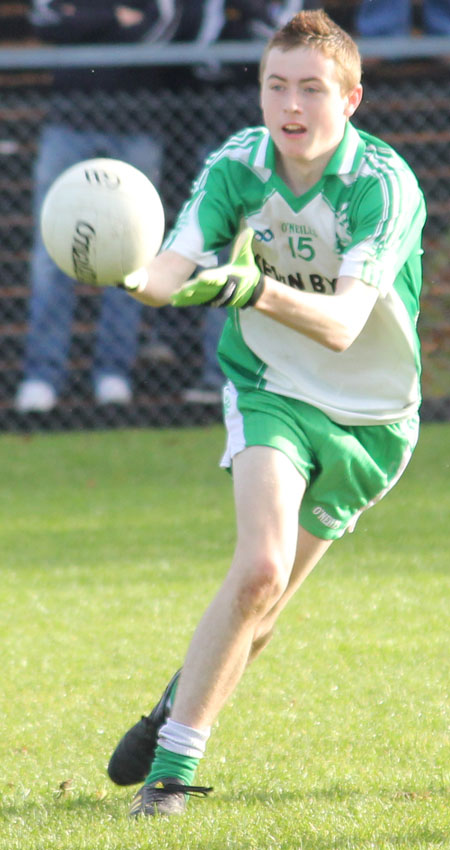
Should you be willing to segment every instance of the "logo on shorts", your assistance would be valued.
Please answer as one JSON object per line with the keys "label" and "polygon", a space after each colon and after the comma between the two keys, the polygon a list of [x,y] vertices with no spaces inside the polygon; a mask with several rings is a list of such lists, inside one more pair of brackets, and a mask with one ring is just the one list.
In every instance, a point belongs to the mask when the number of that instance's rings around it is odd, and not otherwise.
{"label": "logo on shorts", "polygon": [[329,528],[334,529],[338,529],[341,525],[340,521],[336,519],[331,516],[320,506],[316,506],[313,511],[313,515],[317,516],[320,522]]}

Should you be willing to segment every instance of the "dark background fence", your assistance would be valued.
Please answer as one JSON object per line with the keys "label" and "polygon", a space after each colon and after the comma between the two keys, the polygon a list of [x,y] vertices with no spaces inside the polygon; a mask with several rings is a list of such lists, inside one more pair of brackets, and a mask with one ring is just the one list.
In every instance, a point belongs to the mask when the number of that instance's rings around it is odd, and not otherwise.
{"label": "dark background fence", "polygon": [[[19,69],[0,73],[1,95],[0,116],[0,429],[7,431],[200,424],[216,421],[220,416],[220,404],[194,404],[184,401],[183,390],[200,379],[202,364],[202,325],[206,311],[193,308],[183,312],[165,308],[171,358],[155,358],[154,312],[145,308],[140,331],[138,356],[133,370],[134,396],[131,405],[102,407],[93,403],[89,378],[99,300],[97,290],[77,284],[78,298],[71,345],[69,382],[55,409],[49,414],[26,414],[15,411],[14,398],[21,373],[29,300],[29,262],[33,221],[32,208],[33,166],[40,129],[50,113],[81,128],[94,124],[103,130],[145,130],[162,139],[164,158],[160,189],[170,227],[198,169],[200,152],[214,147],[233,131],[260,122],[255,60],[242,67],[239,85],[234,79],[211,83],[180,76],[176,85],[140,86],[134,90],[100,91],[89,95],[77,89],[56,94],[49,84],[51,76],[45,69]],[[427,197],[429,216],[425,233],[425,283],[420,327],[424,359],[424,419],[448,419],[450,414],[450,227],[449,223],[450,201],[450,76],[445,58],[419,58],[368,64],[365,82],[365,98],[354,123],[392,144],[413,165]]]}

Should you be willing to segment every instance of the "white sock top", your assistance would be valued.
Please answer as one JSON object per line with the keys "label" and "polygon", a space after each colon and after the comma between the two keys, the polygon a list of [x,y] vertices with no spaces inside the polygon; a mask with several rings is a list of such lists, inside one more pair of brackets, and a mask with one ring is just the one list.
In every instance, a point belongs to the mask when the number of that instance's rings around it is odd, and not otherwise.
{"label": "white sock top", "polygon": [[158,739],[158,743],[167,750],[182,755],[201,759],[204,755],[207,742],[212,728],[196,729],[192,728],[168,718],[166,722],[159,731]]}

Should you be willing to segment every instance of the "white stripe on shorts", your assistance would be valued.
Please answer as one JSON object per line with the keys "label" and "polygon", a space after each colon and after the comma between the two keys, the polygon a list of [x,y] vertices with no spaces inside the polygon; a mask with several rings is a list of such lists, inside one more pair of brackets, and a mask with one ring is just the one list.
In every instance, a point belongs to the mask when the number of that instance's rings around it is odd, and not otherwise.
{"label": "white stripe on shorts", "polygon": [[225,450],[220,463],[220,467],[225,468],[230,468],[232,464],[232,460],[235,455],[244,450],[246,446],[244,432],[244,421],[237,404],[238,393],[233,383],[228,380],[225,385],[223,391],[224,417],[224,421],[227,432],[227,441]]}

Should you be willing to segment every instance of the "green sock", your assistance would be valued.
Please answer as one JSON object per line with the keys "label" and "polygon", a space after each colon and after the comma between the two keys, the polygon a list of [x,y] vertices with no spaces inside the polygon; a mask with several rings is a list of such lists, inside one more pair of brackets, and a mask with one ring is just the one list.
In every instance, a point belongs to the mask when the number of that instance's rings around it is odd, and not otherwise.
{"label": "green sock", "polygon": [[[166,749],[160,745],[157,745],[149,774],[145,780],[145,784],[149,784],[163,778],[168,777],[177,778],[183,781],[187,785],[191,785],[199,762],[198,758],[180,755]],[[179,678],[177,678],[170,691],[169,702],[170,707],[169,714],[173,706],[179,682]]]}
{"label": "green sock", "polygon": [[161,745],[157,745],[154,758],[151,767],[150,772],[145,781],[146,785],[165,778],[176,778],[181,780],[187,785],[191,785],[200,759],[195,757],[181,755],[165,749]]}

